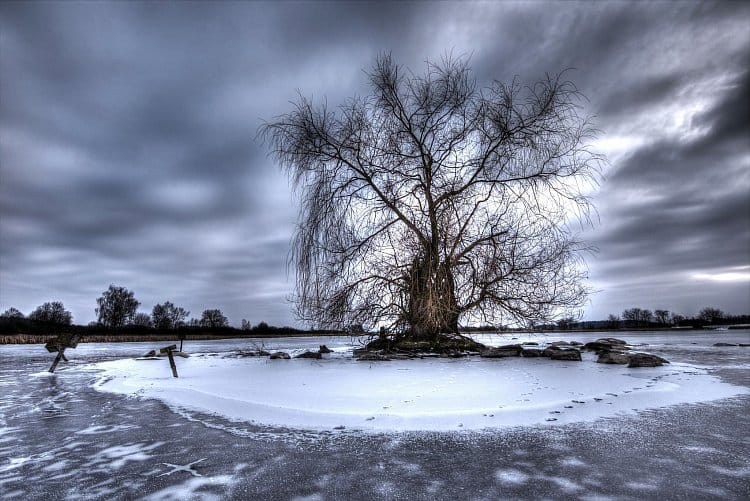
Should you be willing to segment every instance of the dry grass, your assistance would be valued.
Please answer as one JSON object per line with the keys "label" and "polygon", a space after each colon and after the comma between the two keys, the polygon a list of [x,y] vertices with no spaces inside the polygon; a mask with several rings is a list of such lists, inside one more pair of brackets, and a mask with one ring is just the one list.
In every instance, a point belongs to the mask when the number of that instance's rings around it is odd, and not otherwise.
{"label": "dry grass", "polygon": [[[126,334],[118,335],[93,334],[91,335],[83,335],[79,338],[79,342],[106,343],[121,342],[179,341],[177,334],[160,334],[130,335]],[[12,334],[8,335],[0,335],[0,344],[43,344],[57,336],[56,334]],[[287,334],[282,336],[266,335],[246,335],[228,336],[205,334],[189,334],[185,336],[185,341],[198,340],[209,340],[251,338],[298,337],[319,336],[324,334],[299,333],[301,334]],[[344,334],[328,334],[331,335],[346,335]]]}

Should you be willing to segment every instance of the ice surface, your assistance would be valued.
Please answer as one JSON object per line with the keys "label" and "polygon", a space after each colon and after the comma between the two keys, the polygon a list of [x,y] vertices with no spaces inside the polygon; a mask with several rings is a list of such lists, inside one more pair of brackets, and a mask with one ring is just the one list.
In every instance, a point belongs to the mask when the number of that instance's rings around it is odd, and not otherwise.
{"label": "ice surface", "polygon": [[341,349],[326,360],[269,360],[265,358],[237,358],[199,355],[177,361],[179,378],[173,378],[167,363],[144,362],[130,359],[97,363],[103,374],[96,386],[98,390],[161,400],[171,406],[217,414],[233,419],[303,429],[355,429],[379,431],[422,430],[469,430],[529,425],[553,425],[591,420],[651,408],[721,399],[749,392],[746,388],[725,383],[702,368],[678,363],[656,368],[629,369],[623,366],[594,363],[594,354],[585,354],[583,363],[523,358],[487,359],[476,357],[460,359],[432,359],[368,363],[352,360]]}

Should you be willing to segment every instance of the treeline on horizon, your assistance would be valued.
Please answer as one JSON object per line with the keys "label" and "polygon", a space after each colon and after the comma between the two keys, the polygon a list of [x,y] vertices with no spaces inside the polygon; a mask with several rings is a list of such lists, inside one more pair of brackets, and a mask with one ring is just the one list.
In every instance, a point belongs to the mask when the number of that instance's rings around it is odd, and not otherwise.
{"label": "treeline on horizon", "polygon": [[72,315],[60,301],[45,302],[26,316],[18,308],[11,307],[0,315],[0,336],[49,336],[65,332],[88,338],[94,337],[106,340],[130,340],[142,337],[157,338],[235,337],[275,337],[317,334],[346,334],[342,331],[328,330],[304,330],[286,326],[276,327],[263,322],[253,325],[247,319],[242,319],[240,328],[230,326],[227,318],[220,309],[205,309],[199,318],[188,318],[190,312],[168,301],[155,305],[150,313],[137,311],[141,303],[135,299],[134,293],[126,288],[112,285],[96,300],[95,312],[98,319],[86,325],[74,325]]}
{"label": "treeline on horizon", "polygon": [[[704,307],[696,316],[686,316],[662,309],[651,310],[635,307],[624,310],[621,315],[610,314],[606,320],[588,321],[580,321],[572,317],[564,317],[552,323],[530,323],[520,330],[542,330],[546,331],[559,330],[608,330],[631,329],[659,329],[674,328],[697,329],[714,328],[718,326],[750,325],[750,314],[736,315],[730,315],[715,307]],[[519,330],[519,328],[513,328],[492,326],[467,327],[464,331],[478,331]]]}
{"label": "treeline on horizon", "polygon": [[[75,334],[88,338],[94,337],[105,340],[130,340],[142,337],[160,338],[233,337],[275,337],[309,335],[362,335],[368,332],[361,326],[353,326],[345,330],[304,330],[286,326],[276,327],[263,322],[253,325],[246,319],[242,319],[240,328],[230,327],[227,317],[218,309],[205,309],[199,318],[188,319],[190,312],[168,301],[155,305],[150,314],[137,311],[141,303],[135,299],[134,293],[126,288],[111,285],[96,301],[97,320],[86,325],[74,325],[71,314],[60,301],[46,302],[39,306],[27,316],[13,306],[0,315],[0,335],[9,336],[29,335],[34,336],[49,336],[63,332]],[[610,314],[607,320],[591,321],[579,321],[572,317],[564,317],[552,323],[530,323],[521,327],[513,327],[492,325],[460,328],[463,332],[532,330],[601,330],[679,328],[710,328],[720,325],[750,324],[750,315],[729,315],[717,308],[705,307],[695,316],[689,317],[661,309],[652,310],[635,307],[624,310],[621,315]]]}

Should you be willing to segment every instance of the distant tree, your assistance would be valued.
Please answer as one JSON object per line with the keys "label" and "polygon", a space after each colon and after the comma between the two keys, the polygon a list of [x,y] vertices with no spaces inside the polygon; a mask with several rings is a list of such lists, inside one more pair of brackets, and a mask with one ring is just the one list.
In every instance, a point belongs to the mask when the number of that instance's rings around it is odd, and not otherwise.
{"label": "distant tree", "polygon": [[269,329],[269,325],[266,322],[262,321],[255,327],[255,329],[263,331],[263,330],[267,330]]}
{"label": "distant tree", "polygon": [[201,318],[200,325],[203,327],[211,328],[226,327],[228,323],[227,317],[218,309],[207,309],[203,311]]}
{"label": "distant tree", "polygon": [[246,319],[242,319],[241,324],[241,330],[251,330],[252,327],[251,326],[250,322]]}
{"label": "distant tree", "polygon": [[620,323],[620,317],[614,314],[609,314],[607,321],[607,324],[608,328],[618,328]]}
{"label": "distant tree", "polygon": [[661,325],[665,326],[669,323],[670,319],[670,312],[667,310],[658,309],[654,311],[654,317],[656,321]]}
{"label": "distant tree", "polygon": [[714,323],[722,319],[726,316],[724,312],[718,308],[710,307],[706,307],[699,312],[699,318],[705,322],[710,323]]}
{"label": "distant tree", "polygon": [[622,316],[623,320],[633,323],[637,326],[647,326],[651,322],[653,318],[653,314],[651,310],[638,308],[631,308],[623,311]]}
{"label": "distant tree", "polygon": [[191,327],[199,327],[201,326],[201,322],[200,319],[196,318],[191,318],[187,323],[188,326]]}
{"label": "distant tree", "polygon": [[115,330],[131,322],[136,312],[140,302],[135,299],[134,292],[130,291],[124,287],[110,285],[107,291],[103,292],[101,297],[97,299],[98,307],[94,310],[98,316],[98,321],[106,327]]}
{"label": "distant tree", "polygon": [[46,302],[37,308],[29,315],[29,319],[65,325],[70,325],[72,321],[72,315],[69,311],[65,310],[64,306],[62,302]]}
{"label": "distant tree", "polygon": [[150,315],[146,313],[136,313],[133,317],[131,323],[132,326],[146,327],[150,328],[153,324]]}
{"label": "distant tree", "polygon": [[155,328],[160,329],[174,329],[182,326],[189,313],[181,307],[177,307],[172,303],[167,301],[162,304],[155,305],[152,311],[152,320]]}
{"label": "distant tree", "polygon": [[360,324],[353,324],[344,329],[351,335],[361,335],[365,333],[364,325]]}
{"label": "distant tree", "polygon": [[686,318],[682,315],[672,312],[671,315],[671,321],[672,325],[679,326],[685,319]]}
{"label": "distant tree", "polygon": [[11,307],[1,314],[0,317],[9,318],[24,318],[24,314],[20,311],[14,307]]}
{"label": "distant tree", "polygon": [[575,321],[575,318],[571,316],[567,316],[558,320],[556,322],[558,329],[565,330],[569,330],[573,325]]}

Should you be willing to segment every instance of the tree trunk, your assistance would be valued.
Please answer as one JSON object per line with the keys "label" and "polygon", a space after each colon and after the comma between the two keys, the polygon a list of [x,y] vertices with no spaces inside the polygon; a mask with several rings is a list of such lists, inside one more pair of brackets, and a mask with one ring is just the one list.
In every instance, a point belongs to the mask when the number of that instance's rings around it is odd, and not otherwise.
{"label": "tree trunk", "polygon": [[435,339],[442,333],[458,331],[458,312],[454,281],[450,267],[435,258],[419,256],[413,262],[408,279],[409,284],[408,315],[407,321],[409,328],[406,336],[417,339]]}

